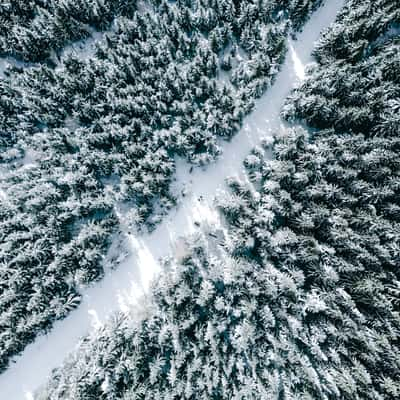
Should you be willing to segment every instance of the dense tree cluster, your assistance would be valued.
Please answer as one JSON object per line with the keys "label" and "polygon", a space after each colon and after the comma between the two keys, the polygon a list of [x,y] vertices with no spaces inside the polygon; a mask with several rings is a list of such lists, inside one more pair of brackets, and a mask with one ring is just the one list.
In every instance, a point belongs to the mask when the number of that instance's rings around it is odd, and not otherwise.
{"label": "dense tree cluster", "polygon": [[38,332],[49,328],[54,320],[65,317],[81,301],[76,288],[101,277],[103,270],[102,260],[111,240],[111,234],[115,231],[116,221],[111,204],[103,194],[90,173],[83,174],[80,168],[75,167],[75,172],[71,171],[68,177],[63,176],[64,170],[52,175],[53,181],[42,176],[39,170],[27,170],[23,176],[13,175],[10,179],[11,186],[7,195],[14,197],[12,202],[1,201],[0,214],[1,249],[0,256],[0,367],[4,368],[9,357],[21,351],[27,343],[33,340]]}
{"label": "dense tree cluster", "polygon": [[[301,119],[317,129],[308,135],[302,128],[293,128],[286,137],[276,139],[273,148],[274,160],[267,160],[265,148],[256,148],[245,162],[250,183],[228,180],[230,191],[219,198],[219,207],[227,223],[228,233],[221,249],[216,251],[212,236],[203,242],[196,240],[189,255],[171,271],[163,275],[153,290],[152,300],[142,321],[132,322],[128,316],[121,316],[86,340],[38,395],[37,399],[154,399],[360,399],[383,400],[400,398],[400,351],[400,201],[400,146],[398,113],[399,83],[399,35],[394,28],[398,22],[399,8],[394,2],[350,0],[336,24],[325,33],[316,51],[318,63],[307,80],[288,100],[283,112],[288,118]],[[360,35],[368,41],[362,56],[353,57]],[[347,29],[357,31],[351,41],[336,46]],[[372,21],[386,21],[382,29]],[[360,113],[370,122],[364,123]]]}
{"label": "dense tree cluster", "polygon": [[133,15],[136,8],[136,0],[10,0],[4,0],[0,5],[0,58],[6,55],[15,57],[21,60],[33,62],[44,61],[63,48],[65,44],[88,37],[93,30],[104,30],[110,27],[114,17],[121,15],[129,17]]}
{"label": "dense tree cluster", "polygon": [[306,83],[290,97],[283,111],[284,116],[289,119],[293,117],[304,119],[310,126],[318,128],[333,128],[338,132],[350,132],[367,136],[392,137],[398,135],[400,122],[399,112],[399,69],[400,62],[399,47],[400,25],[400,8],[397,2],[381,0],[377,2],[364,2],[350,1],[343,12],[342,19],[323,35],[314,52],[318,65],[312,73],[314,79],[308,79]]}
{"label": "dense tree cluster", "polygon": [[[27,2],[9,1],[0,6],[2,21],[0,31],[2,53],[27,60],[47,61],[29,68],[9,67],[0,81],[0,225],[0,370],[6,367],[9,357],[21,350],[44,328],[49,328],[55,318],[61,318],[79,302],[79,286],[100,278],[103,273],[102,259],[106,253],[113,234],[119,231],[118,210],[129,208],[133,226],[152,228],[160,217],[153,210],[165,210],[173,206],[175,200],[169,189],[175,170],[175,157],[180,156],[195,164],[205,164],[220,154],[219,139],[228,139],[238,130],[244,115],[251,110],[254,99],[261,94],[274,78],[285,55],[285,39],[293,27],[299,28],[320,0],[294,1],[225,1],[206,0],[168,2],[162,1],[140,2],[137,9],[130,1],[35,1]],[[59,51],[66,43],[86,36],[89,29],[107,29],[112,22],[112,27],[90,57]],[[51,55],[53,51],[60,54],[60,61]]]}
{"label": "dense tree cluster", "polygon": [[[400,364],[398,334],[400,326],[400,277],[397,269],[400,240],[397,220],[391,222],[382,217],[377,220],[373,202],[367,197],[349,207],[353,194],[337,196],[338,189],[332,195],[331,173],[349,161],[336,158],[336,154],[352,145],[351,139],[322,134],[311,143],[302,130],[275,144],[277,161],[263,162],[263,149],[257,149],[246,161],[253,187],[230,180],[231,194],[220,199],[220,207],[230,227],[223,253],[213,253],[213,246],[196,241],[191,253],[174,271],[168,271],[154,288],[152,301],[140,324],[133,323],[128,316],[121,316],[84,341],[80,348],[53,377],[38,399],[88,398],[107,399],[161,398],[172,399],[266,399],[284,398],[337,399],[393,399],[398,397]],[[359,162],[371,147],[357,157]],[[353,176],[352,184],[361,182]]]}

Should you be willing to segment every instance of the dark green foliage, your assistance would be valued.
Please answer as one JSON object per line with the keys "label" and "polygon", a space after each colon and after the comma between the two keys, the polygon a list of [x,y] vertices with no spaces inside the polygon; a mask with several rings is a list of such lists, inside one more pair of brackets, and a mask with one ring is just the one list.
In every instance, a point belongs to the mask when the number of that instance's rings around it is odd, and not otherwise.
{"label": "dark green foliage", "polygon": [[[44,61],[28,68],[10,67],[0,81],[0,160],[2,176],[0,180],[0,260],[2,264],[0,294],[0,370],[6,367],[9,357],[22,349],[44,328],[49,328],[55,318],[61,318],[79,302],[79,286],[102,277],[103,269],[100,261],[107,251],[113,233],[119,230],[116,214],[120,207],[132,209],[134,227],[153,229],[159,217],[154,210],[163,212],[174,205],[174,198],[169,189],[175,170],[175,157],[180,156],[195,164],[205,164],[219,155],[221,138],[229,139],[238,129],[245,114],[251,110],[254,98],[260,95],[273,79],[285,54],[285,39],[289,33],[292,15],[297,27],[320,2],[311,0],[303,2],[297,11],[298,2],[262,1],[190,1],[141,3],[138,12],[134,1],[107,0],[103,1],[36,1],[8,1],[0,5],[0,53],[28,61]],[[89,36],[95,30],[109,30],[96,46],[94,54],[82,55],[61,51],[66,44]],[[228,54],[233,58],[228,81],[221,81],[221,59]]]}

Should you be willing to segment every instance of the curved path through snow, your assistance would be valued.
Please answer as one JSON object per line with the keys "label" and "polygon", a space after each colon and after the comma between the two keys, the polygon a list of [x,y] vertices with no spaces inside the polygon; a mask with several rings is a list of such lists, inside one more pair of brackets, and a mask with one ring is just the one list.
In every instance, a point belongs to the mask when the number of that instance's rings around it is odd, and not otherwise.
{"label": "curved path through snow", "polygon": [[108,271],[103,279],[92,287],[85,290],[81,305],[66,318],[56,322],[49,334],[39,336],[21,355],[14,358],[9,367],[0,377],[0,399],[13,400],[33,399],[32,393],[45,382],[52,369],[60,365],[69,352],[73,351],[80,338],[102,323],[114,312],[128,309],[129,305],[139,303],[145,295],[151,280],[160,271],[159,258],[168,255],[173,247],[179,243],[179,239],[195,231],[197,222],[212,224],[217,223],[218,218],[213,206],[213,200],[218,190],[224,189],[224,181],[227,176],[243,176],[243,161],[255,145],[259,145],[262,139],[271,134],[281,132],[286,128],[279,115],[282,104],[287,95],[305,76],[305,66],[312,61],[311,52],[320,32],[331,24],[344,3],[344,0],[327,0],[311,17],[296,41],[289,41],[289,52],[273,86],[257,101],[255,109],[245,120],[242,128],[231,141],[222,143],[223,154],[216,162],[203,170],[199,169],[190,173],[188,164],[179,161],[177,166],[176,185],[177,189],[184,187],[189,190],[177,210],[173,210],[151,234],[145,234],[138,238],[129,235],[126,240],[130,248],[129,253],[115,271]]}

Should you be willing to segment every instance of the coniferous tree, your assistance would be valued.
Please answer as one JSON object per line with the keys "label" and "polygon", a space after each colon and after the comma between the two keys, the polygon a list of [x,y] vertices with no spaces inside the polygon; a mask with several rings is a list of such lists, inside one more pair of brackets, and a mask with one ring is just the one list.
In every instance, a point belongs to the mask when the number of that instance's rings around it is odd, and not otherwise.
{"label": "coniferous tree", "polygon": [[[275,139],[272,148],[274,159],[269,161],[262,147],[255,149],[245,162],[250,182],[246,183],[232,179],[228,181],[229,191],[219,199],[218,204],[227,224],[227,235],[220,247],[215,245],[213,236],[194,238],[185,257],[161,277],[153,289],[148,309],[140,321],[122,315],[83,342],[83,346],[54,375],[38,398],[124,398],[217,399],[228,398],[392,399],[399,397],[399,285],[399,175],[396,101],[399,82],[393,71],[398,63],[398,39],[388,32],[398,21],[398,6],[384,0],[374,4],[351,0],[335,23],[324,35],[316,50],[317,64],[306,81],[289,98],[282,112],[289,120],[301,119],[315,129],[309,134],[301,128],[292,129],[286,137]],[[251,19],[253,8],[243,6],[243,15]],[[344,33],[352,40],[342,41]]]}

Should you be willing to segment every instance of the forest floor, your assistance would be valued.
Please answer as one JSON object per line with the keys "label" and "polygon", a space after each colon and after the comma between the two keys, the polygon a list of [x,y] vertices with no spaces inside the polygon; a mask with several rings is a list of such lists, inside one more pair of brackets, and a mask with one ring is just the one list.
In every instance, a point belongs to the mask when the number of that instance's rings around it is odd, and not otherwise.
{"label": "forest floor", "polygon": [[343,5],[343,0],[327,0],[323,6],[314,13],[295,41],[289,40],[289,51],[275,82],[257,102],[254,110],[244,121],[243,126],[230,142],[221,143],[223,154],[214,164],[202,169],[193,169],[182,160],[177,160],[177,170],[174,191],[180,194],[178,207],[170,212],[153,232],[137,235],[126,233],[122,243],[117,242],[111,247],[110,258],[121,258],[117,269],[108,270],[102,280],[83,290],[83,299],[78,309],[70,313],[68,317],[55,323],[49,334],[39,336],[34,343],[28,345],[23,353],[12,361],[9,367],[0,377],[0,392],[3,399],[24,400],[33,398],[32,393],[45,382],[50,371],[61,364],[63,360],[76,347],[80,338],[102,324],[115,312],[132,309],[140,311],[152,280],[161,271],[160,258],[168,256],[172,250],[183,256],[185,249],[183,238],[201,229],[214,228],[219,224],[219,218],[214,205],[214,200],[218,191],[224,190],[225,177],[233,176],[244,177],[243,162],[246,157],[255,146],[260,145],[263,139],[284,133],[286,126],[280,118],[280,109],[287,95],[306,75],[306,66],[312,62],[312,49],[322,30],[334,21],[336,15]]}

